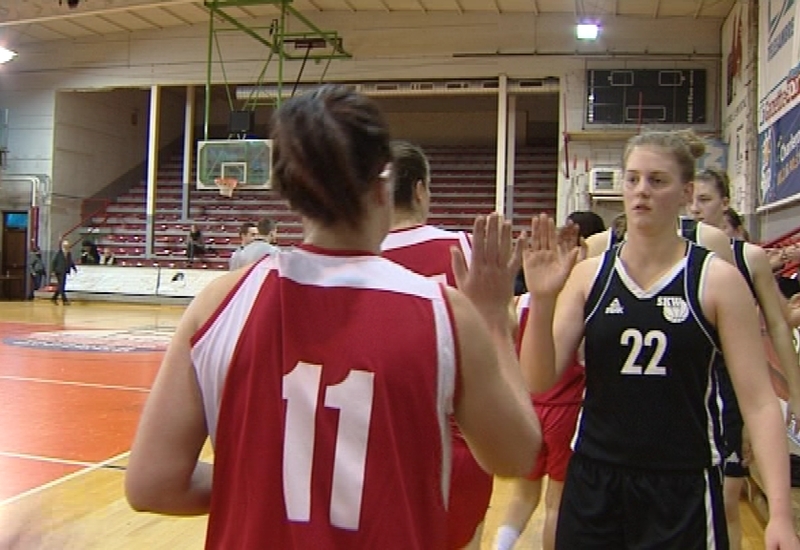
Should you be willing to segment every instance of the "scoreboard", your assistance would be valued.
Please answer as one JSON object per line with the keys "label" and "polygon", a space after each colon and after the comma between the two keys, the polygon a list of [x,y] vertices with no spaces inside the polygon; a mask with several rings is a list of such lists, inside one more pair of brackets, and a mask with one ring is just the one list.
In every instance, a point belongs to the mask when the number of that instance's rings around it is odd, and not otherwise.
{"label": "scoreboard", "polygon": [[627,125],[638,124],[706,124],[708,119],[706,112],[706,69],[675,69],[663,70],[641,69],[624,69],[620,70],[587,70],[587,80],[586,124],[614,124]]}

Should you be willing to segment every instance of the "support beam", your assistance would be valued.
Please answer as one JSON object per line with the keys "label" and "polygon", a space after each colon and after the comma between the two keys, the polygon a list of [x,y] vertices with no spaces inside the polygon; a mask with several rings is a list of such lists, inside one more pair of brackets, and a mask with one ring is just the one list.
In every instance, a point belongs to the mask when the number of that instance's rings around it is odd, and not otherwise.
{"label": "support beam", "polygon": [[513,222],[515,197],[514,190],[515,181],[516,131],[516,96],[511,94],[508,98],[507,127],[506,133],[507,139],[505,194],[505,208],[504,213],[506,220]]}
{"label": "support beam", "polygon": [[705,0],[699,0],[698,6],[695,12],[694,17],[695,19],[699,18],[705,3]]}
{"label": "support beam", "polygon": [[[213,45],[218,43],[217,34],[221,32],[242,32],[268,48],[269,57],[255,85],[261,85],[269,63],[273,56],[277,54],[277,66],[276,85],[278,91],[275,106],[279,107],[283,99],[283,90],[286,61],[302,60],[303,64],[310,60],[314,61],[351,58],[352,56],[343,48],[342,39],[336,31],[322,31],[302,14],[292,7],[291,0],[204,0],[204,5],[209,13],[209,36],[207,67],[205,122],[205,135],[204,139],[208,139],[208,121],[210,117],[210,109],[213,51]],[[270,27],[255,27],[246,25],[241,19],[225,12],[229,8],[240,10],[255,6],[272,6],[280,11]],[[224,85],[228,86],[224,63],[221,50],[217,47]],[[225,24],[224,28],[215,28],[216,17]],[[290,27],[288,17],[293,19],[291,27],[300,31],[286,32]],[[388,12],[392,10],[386,0],[381,0]],[[248,102],[244,107],[255,109],[255,103]],[[291,52],[287,48],[304,52],[302,56]],[[234,109],[232,101],[229,108]],[[356,10],[348,3],[352,11]],[[313,54],[312,51],[322,51]]]}
{"label": "support beam", "polygon": [[150,260],[154,255],[154,231],[155,223],[158,165],[160,106],[160,95],[161,89],[159,85],[152,85],[151,90],[149,117],[147,171],[146,206],[146,230],[145,255]]}
{"label": "support beam", "polygon": [[192,26],[194,23],[171,10],[166,7],[159,8],[170,16],[180,21],[185,25]]}
{"label": "support beam", "polygon": [[193,158],[194,154],[194,125],[196,97],[195,87],[189,84],[186,88],[185,116],[184,127],[183,175],[182,179],[183,183],[181,215],[181,220],[188,220],[190,217],[190,192],[195,180],[195,175],[192,171]]}
{"label": "support beam", "polygon": [[499,75],[498,91],[497,138],[496,163],[496,196],[495,211],[500,214],[504,213],[507,142],[508,106],[507,77],[506,73]]}

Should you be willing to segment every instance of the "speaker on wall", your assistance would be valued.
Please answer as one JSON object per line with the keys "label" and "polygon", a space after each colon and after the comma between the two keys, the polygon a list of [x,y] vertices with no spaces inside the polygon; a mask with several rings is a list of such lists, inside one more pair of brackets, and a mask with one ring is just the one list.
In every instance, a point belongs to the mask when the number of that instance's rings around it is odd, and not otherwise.
{"label": "speaker on wall", "polygon": [[251,134],[255,125],[255,115],[254,111],[231,111],[229,119],[229,133],[234,134]]}

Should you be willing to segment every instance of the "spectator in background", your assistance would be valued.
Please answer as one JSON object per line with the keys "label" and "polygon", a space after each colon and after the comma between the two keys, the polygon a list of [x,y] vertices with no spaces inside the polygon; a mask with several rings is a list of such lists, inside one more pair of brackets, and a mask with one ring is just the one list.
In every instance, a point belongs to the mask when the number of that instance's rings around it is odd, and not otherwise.
{"label": "spectator in background", "polygon": [[30,291],[27,299],[33,299],[35,291],[41,288],[46,271],[40,248],[35,244],[32,246],[29,263],[29,271],[31,279]]}
{"label": "spectator in background", "polygon": [[55,274],[57,279],[57,287],[55,292],[51,299],[55,305],[58,301],[58,297],[61,296],[63,305],[67,305],[70,303],[67,297],[65,288],[67,275],[72,271],[78,272],[71,255],[69,241],[65,239],[61,242],[61,247],[53,259],[51,265],[51,273]]}
{"label": "spectator in background", "polygon": [[193,262],[196,256],[202,256],[206,254],[207,249],[204,243],[203,236],[201,231],[195,223],[190,226],[190,231],[187,240],[187,255],[189,262]]}
{"label": "spectator in background", "polygon": [[100,256],[97,245],[91,240],[85,239],[82,243],[80,263],[83,265],[96,265],[100,263]]}
{"label": "spectator in background", "polygon": [[99,264],[102,265],[113,265],[115,261],[115,257],[111,248],[105,247],[101,256],[100,255]]}
{"label": "spectator in background", "polygon": [[235,270],[260,260],[266,256],[275,254],[279,252],[279,248],[273,244],[277,242],[277,225],[271,218],[263,218],[257,223],[258,235],[254,237],[253,241],[248,244],[232,258],[230,266],[231,270]]}
{"label": "spectator in background", "polygon": [[252,222],[246,222],[242,224],[239,233],[240,241],[240,245],[234,252],[230,259],[229,264],[231,270],[235,269],[234,265],[239,265],[238,257],[244,249],[258,237],[259,233],[257,225]]}

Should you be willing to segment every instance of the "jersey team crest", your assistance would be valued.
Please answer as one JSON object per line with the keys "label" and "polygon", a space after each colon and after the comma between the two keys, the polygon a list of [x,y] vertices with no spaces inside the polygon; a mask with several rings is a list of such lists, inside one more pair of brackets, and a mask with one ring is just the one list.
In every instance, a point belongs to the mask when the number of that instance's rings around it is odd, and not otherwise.
{"label": "jersey team crest", "polygon": [[665,319],[670,323],[677,324],[684,322],[689,317],[689,308],[687,303],[682,296],[660,296],[657,300],[657,306],[662,307],[662,312]]}

